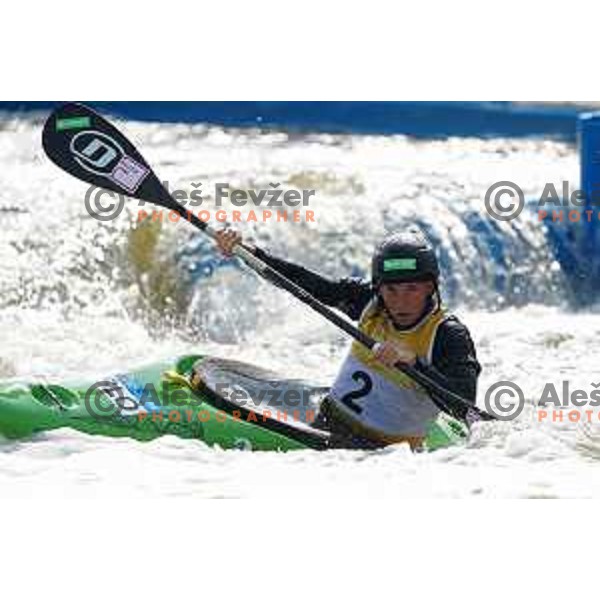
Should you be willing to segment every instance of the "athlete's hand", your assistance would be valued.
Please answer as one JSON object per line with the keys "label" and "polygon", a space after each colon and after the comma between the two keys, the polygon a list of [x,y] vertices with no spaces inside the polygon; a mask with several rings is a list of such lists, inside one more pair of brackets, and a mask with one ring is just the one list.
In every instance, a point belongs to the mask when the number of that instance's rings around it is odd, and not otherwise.
{"label": "athlete's hand", "polygon": [[231,256],[236,245],[237,245],[242,243],[242,235],[236,231],[231,229],[221,229],[216,234],[216,241],[218,249],[226,256]]}
{"label": "athlete's hand", "polygon": [[393,366],[397,363],[401,363],[413,366],[416,361],[416,355],[406,344],[388,341],[377,343],[373,349],[373,353],[378,361],[389,367]]}

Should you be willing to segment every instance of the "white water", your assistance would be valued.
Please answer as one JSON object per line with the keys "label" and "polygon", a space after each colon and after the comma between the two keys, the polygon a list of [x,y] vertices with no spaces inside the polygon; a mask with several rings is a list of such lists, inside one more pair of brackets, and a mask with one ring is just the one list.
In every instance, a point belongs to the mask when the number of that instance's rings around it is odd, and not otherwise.
{"label": "white water", "polygon": [[[470,223],[489,223],[483,212],[483,196],[490,183],[508,178],[518,182],[529,195],[539,194],[545,181],[579,180],[576,150],[560,143],[504,140],[455,140],[416,143],[403,137],[307,136],[224,130],[217,127],[134,124],[125,127],[161,176],[182,188],[190,181],[227,182],[239,186],[265,188],[272,182],[317,189],[316,224],[242,225],[241,229],[281,255],[332,275],[366,273],[371,248],[386,232],[412,221],[419,221],[440,244],[451,304],[471,329],[484,370],[480,391],[499,380],[514,379],[530,400],[537,397],[546,383],[570,379],[575,387],[589,389],[595,378],[600,315],[592,311],[576,313],[569,305],[562,274],[547,250],[544,230],[531,216],[492,231],[505,250],[505,263],[499,264]],[[0,377],[92,377],[188,352],[208,352],[280,369],[326,383],[334,374],[346,341],[335,329],[285,294],[227,266],[192,286],[185,272],[195,260],[180,253],[198,243],[192,228],[165,223],[158,245],[163,265],[144,271],[130,254],[139,244],[126,214],[106,225],[88,218],[82,203],[85,186],[59,171],[44,157],[39,142],[41,120],[0,120]],[[92,437],[64,429],[26,441],[0,443],[0,490],[4,497],[37,493],[60,496],[172,495],[274,497],[307,495],[395,497],[563,497],[600,495],[600,485],[593,475],[600,446],[575,424],[536,424],[527,408],[518,422],[476,426],[466,447],[414,455],[402,446],[371,453],[345,451],[277,453],[254,453],[207,448],[203,443],[168,437],[149,443]],[[156,288],[166,272],[171,292],[163,293]],[[158,254],[140,252],[156,262]]]}

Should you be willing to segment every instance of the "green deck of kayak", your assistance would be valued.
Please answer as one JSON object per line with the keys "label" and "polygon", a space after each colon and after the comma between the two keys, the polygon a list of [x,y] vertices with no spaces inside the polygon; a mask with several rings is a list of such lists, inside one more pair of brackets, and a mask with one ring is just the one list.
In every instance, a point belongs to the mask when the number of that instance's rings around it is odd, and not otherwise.
{"label": "green deck of kayak", "polygon": [[[10,439],[26,439],[38,433],[66,427],[90,434],[114,437],[127,437],[142,441],[149,441],[164,435],[173,435],[187,439],[195,439],[227,449],[236,448],[250,448],[254,450],[290,450],[307,448],[306,444],[260,426],[260,417],[253,419],[235,418],[213,407],[208,396],[192,391],[184,381],[191,373],[193,365],[204,357],[196,355],[183,357],[173,362],[157,364],[110,378],[126,385],[128,390],[136,389],[138,393],[151,383],[161,406],[155,410],[117,410],[113,401],[100,391],[89,394],[91,382],[62,385],[43,383],[0,382],[0,436]],[[426,446],[430,450],[463,441],[467,432],[462,425],[442,415],[430,428]],[[288,423],[294,426],[294,417],[290,414],[287,418]],[[172,377],[173,372],[179,374],[182,378]]]}

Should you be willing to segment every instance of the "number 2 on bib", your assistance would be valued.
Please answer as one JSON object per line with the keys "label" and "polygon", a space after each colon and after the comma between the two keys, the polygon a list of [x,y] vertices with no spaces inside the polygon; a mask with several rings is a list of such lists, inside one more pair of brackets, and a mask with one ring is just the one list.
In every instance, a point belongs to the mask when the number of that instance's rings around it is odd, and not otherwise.
{"label": "number 2 on bib", "polygon": [[351,391],[343,396],[339,401],[342,403],[355,413],[360,414],[363,410],[362,406],[361,406],[354,401],[369,395],[373,387],[373,383],[371,378],[365,371],[355,371],[351,376],[353,380],[363,385],[359,389]]}

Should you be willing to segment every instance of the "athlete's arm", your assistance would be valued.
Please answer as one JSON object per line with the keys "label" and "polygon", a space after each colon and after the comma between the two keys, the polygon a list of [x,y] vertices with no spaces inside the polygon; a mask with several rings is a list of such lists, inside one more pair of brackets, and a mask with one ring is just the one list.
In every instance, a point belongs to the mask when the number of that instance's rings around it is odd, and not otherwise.
{"label": "athlete's arm", "polygon": [[370,284],[358,279],[352,279],[346,278],[338,280],[329,279],[304,267],[295,264],[273,256],[269,253],[259,248],[254,248],[253,253],[258,258],[304,289],[318,300],[327,305],[335,308],[343,312],[354,320],[358,320],[363,310],[371,299],[373,294]]}
{"label": "athlete's arm", "polygon": [[475,348],[468,329],[455,318],[450,318],[439,326],[433,348],[431,365],[426,365],[417,361],[416,368],[433,379],[445,388],[461,396],[474,404],[476,400],[477,386],[477,380],[482,368],[477,360]]}

